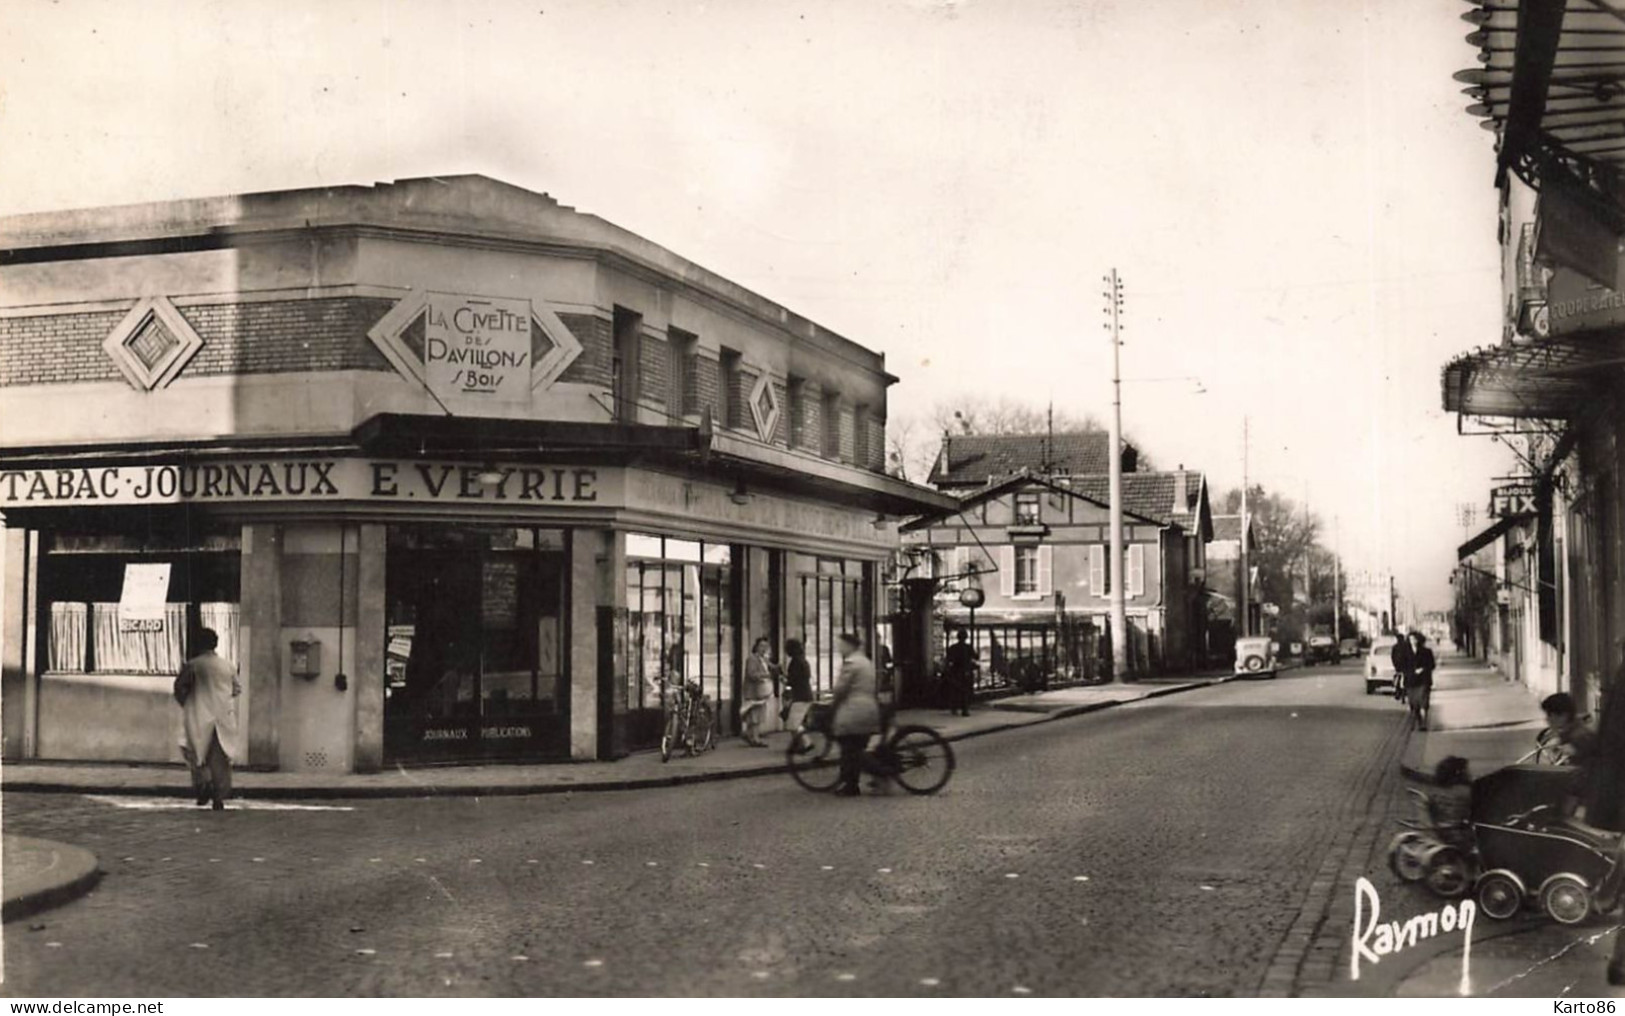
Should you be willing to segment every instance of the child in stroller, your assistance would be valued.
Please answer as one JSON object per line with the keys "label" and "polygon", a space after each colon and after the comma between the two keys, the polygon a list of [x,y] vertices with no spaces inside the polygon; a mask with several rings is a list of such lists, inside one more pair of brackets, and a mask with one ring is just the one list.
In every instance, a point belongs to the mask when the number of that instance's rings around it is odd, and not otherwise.
{"label": "child in stroller", "polygon": [[1398,834],[1389,847],[1390,866],[1403,881],[1424,881],[1434,893],[1448,898],[1460,895],[1471,882],[1476,851],[1472,825],[1472,787],[1467,760],[1458,756],[1447,756],[1436,765],[1434,776],[1436,788],[1431,794],[1409,789],[1418,800],[1419,820],[1401,820],[1406,830]]}
{"label": "child in stroller", "polygon": [[[1418,794],[1429,803],[1429,822],[1409,824],[1390,846],[1390,865],[1403,880],[1422,881],[1439,896],[1459,896],[1471,888],[1481,910],[1492,919],[1510,919],[1529,901],[1537,902],[1550,918],[1566,925],[1612,909],[1617,899],[1619,835],[1592,828],[1564,815],[1563,803],[1571,788],[1573,769],[1561,766],[1514,764],[1468,783],[1465,762],[1442,760],[1435,777],[1447,785],[1431,796]],[[1459,811],[1464,789],[1469,819],[1466,823],[1450,820]]]}

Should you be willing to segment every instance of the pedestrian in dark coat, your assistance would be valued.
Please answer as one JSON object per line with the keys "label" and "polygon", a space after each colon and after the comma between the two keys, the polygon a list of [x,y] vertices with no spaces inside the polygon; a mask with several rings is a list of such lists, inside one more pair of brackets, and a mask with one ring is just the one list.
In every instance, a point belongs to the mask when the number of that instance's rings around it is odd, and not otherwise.
{"label": "pedestrian in dark coat", "polygon": [[977,665],[978,653],[968,642],[966,629],[960,628],[957,633],[956,641],[946,649],[945,659],[947,702],[950,713],[968,716]]}
{"label": "pedestrian in dark coat", "polygon": [[1405,692],[1408,678],[1412,669],[1413,652],[1411,643],[1406,636],[1400,635],[1392,649],[1390,656],[1393,669],[1395,673],[1393,694],[1395,699],[1403,701],[1406,696]]}
{"label": "pedestrian in dark coat", "polygon": [[1425,635],[1413,631],[1410,635],[1410,667],[1405,677],[1405,690],[1411,717],[1417,730],[1426,730],[1427,726],[1435,661],[1432,651],[1426,644]]}
{"label": "pedestrian in dark coat", "polygon": [[781,715],[787,729],[793,731],[799,729],[814,699],[811,680],[810,666],[806,657],[803,643],[797,639],[788,639],[785,644],[787,660],[786,679],[788,698]]}

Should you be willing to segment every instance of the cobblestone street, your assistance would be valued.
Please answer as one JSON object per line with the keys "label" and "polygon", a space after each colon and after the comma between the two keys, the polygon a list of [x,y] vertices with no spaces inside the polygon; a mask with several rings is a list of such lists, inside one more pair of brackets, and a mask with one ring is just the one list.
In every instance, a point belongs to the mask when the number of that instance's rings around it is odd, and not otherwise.
{"label": "cobblestone street", "polygon": [[5,930],[7,989],[24,994],[764,994],[1130,994],[1247,995],[1325,981],[1333,963],[1309,949],[1327,908],[1326,860],[1342,858],[1368,815],[1384,821],[1401,718],[1390,700],[1366,697],[1353,667],[1286,672],[1277,682],[1238,682],[959,744],[960,769],[943,795],[920,799],[896,793],[853,800],[803,793],[783,775],[658,790],[522,798],[332,802],[296,807],[277,801],[219,814],[179,809],[166,800],[16,793],[5,797],[6,831],[79,843],[97,852],[107,873],[91,896]]}

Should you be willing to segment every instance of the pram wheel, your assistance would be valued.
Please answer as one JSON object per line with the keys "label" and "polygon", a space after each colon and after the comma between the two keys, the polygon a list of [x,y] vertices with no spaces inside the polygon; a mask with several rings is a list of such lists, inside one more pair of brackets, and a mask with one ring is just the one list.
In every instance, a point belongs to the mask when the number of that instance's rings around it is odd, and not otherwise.
{"label": "pram wheel", "polygon": [[1572,925],[1582,922],[1591,912],[1591,893],[1582,879],[1570,874],[1557,874],[1548,879],[1541,889],[1540,900],[1542,907],[1551,918],[1561,924]]}
{"label": "pram wheel", "polygon": [[1492,919],[1505,920],[1517,914],[1521,907],[1526,894],[1523,884],[1509,872],[1495,871],[1486,874],[1479,880],[1476,893],[1476,899],[1481,910]]}
{"label": "pram wheel", "polygon": [[1440,897],[1454,898],[1463,894],[1471,883],[1470,863],[1460,850],[1447,846],[1440,846],[1427,855],[1426,883],[1429,889]]}
{"label": "pram wheel", "polygon": [[1390,845],[1389,852],[1390,867],[1399,878],[1407,882],[1421,881],[1428,873],[1428,866],[1424,854],[1428,844],[1426,838],[1416,831],[1406,831],[1396,835]]}

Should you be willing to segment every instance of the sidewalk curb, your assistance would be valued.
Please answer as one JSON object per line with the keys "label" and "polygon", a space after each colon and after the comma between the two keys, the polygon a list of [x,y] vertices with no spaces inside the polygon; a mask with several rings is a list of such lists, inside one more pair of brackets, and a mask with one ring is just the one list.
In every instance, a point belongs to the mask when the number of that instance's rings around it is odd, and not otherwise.
{"label": "sidewalk curb", "polygon": [[85,895],[99,882],[102,873],[97,856],[83,848],[55,841],[36,841],[48,844],[65,855],[67,864],[73,871],[69,877],[59,882],[11,897],[7,897],[0,905],[0,922],[12,922],[64,904]]}
{"label": "sidewalk curb", "polygon": [[[237,788],[233,796],[246,799],[286,800],[397,799],[443,797],[492,797],[549,795],[662,788],[788,773],[787,763],[775,762],[719,772],[677,773],[669,776],[598,780],[576,784],[505,784],[474,786],[306,786]],[[1231,678],[1219,678],[1163,687],[1133,699],[1114,700],[1063,707],[1037,719],[1016,720],[944,737],[951,743],[1055,721],[1192,690],[1228,683]],[[99,787],[37,779],[0,783],[0,793],[71,793],[122,796],[192,797],[192,789],[167,783]]]}

